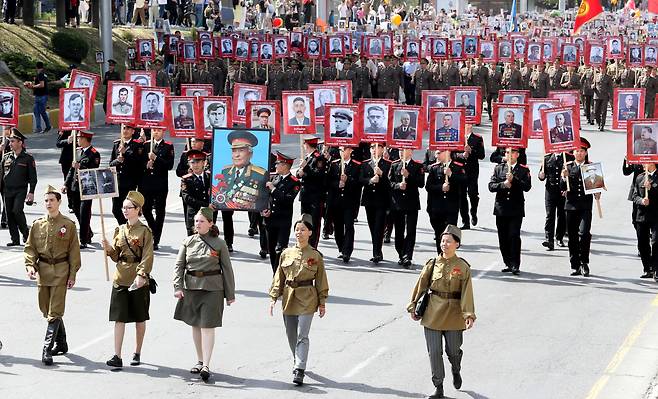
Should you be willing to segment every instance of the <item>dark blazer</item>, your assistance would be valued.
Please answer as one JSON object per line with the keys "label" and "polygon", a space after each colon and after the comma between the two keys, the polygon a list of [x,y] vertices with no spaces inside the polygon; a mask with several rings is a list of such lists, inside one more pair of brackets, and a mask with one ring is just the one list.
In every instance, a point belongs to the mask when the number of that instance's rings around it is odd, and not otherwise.
{"label": "dark blazer", "polygon": [[375,183],[370,183],[370,179],[374,176],[374,160],[370,159],[363,161],[361,170],[364,183],[363,191],[361,201],[361,205],[368,207],[379,207],[388,209],[390,206],[391,189],[389,179],[389,175],[392,163],[391,161],[381,158],[377,165],[382,171],[379,182]]}
{"label": "dark blazer", "polygon": [[[566,192],[565,210],[569,211],[572,210],[589,210],[591,211],[593,203],[593,194],[586,195],[584,191],[584,187],[580,168],[575,161],[567,162],[567,167],[570,190]],[[566,191],[567,187],[566,180],[561,179],[561,190]],[[590,162],[585,162],[586,164]]]}
{"label": "dark blazer", "polygon": [[[463,185],[466,182],[467,176],[462,163],[453,161],[448,165],[453,174],[448,178],[444,173],[445,165],[439,162],[435,163],[429,167],[427,179],[425,187],[428,193],[427,200],[427,212],[430,214],[452,214],[456,215],[459,210],[460,193]],[[443,185],[447,179],[450,186],[448,192],[443,192]]]}
{"label": "dark blazer", "polygon": [[288,225],[292,223],[294,201],[300,189],[300,183],[299,179],[291,174],[285,177],[274,173],[271,179],[276,188],[270,193],[269,204],[270,215],[265,219],[267,224],[271,226],[276,225]]}
{"label": "dark blazer", "polygon": [[513,180],[510,188],[506,188],[504,185],[508,171],[508,166],[506,162],[495,166],[494,171],[488,186],[490,192],[496,193],[494,208],[494,215],[499,216],[525,216],[524,207],[524,192],[528,192],[531,188],[531,178],[529,170],[527,166],[518,162],[512,169]]}
{"label": "dark blazer", "polygon": [[[140,191],[168,191],[168,172],[173,169],[174,161],[175,157],[173,144],[162,139],[159,144],[155,146],[153,151],[156,156],[152,169],[147,169],[146,166],[148,162],[148,154],[144,161],[145,161],[143,166],[144,174],[141,182],[139,186]],[[151,140],[144,142],[144,150],[147,154],[150,152]]]}
{"label": "dark blazer", "polygon": [[423,188],[425,183],[425,178],[422,163],[418,161],[411,159],[406,166],[409,175],[406,179],[406,190],[399,189],[403,179],[402,172],[403,163],[402,160],[393,161],[389,174],[390,185],[392,190],[391,202],[391,209],[399,211],[420,210],[419,188]]}
{"label": "dark blazer", "polygon": [[327,160],[317,150],[307,156],[307,163],[303,170],[304,174],[301,178],[301,188],[299,196],[301,202],[308,203],[314,203],[319,204],[325,200],[327,190],[326,185],[327,168],[328,170]]}
{"label": "dark blazer", "polygon": [[647,190],[644,186],[645,176],[646,172],[642,172],[634,180],[632,195],[632,201],[637,206],[637,210],[634,215],[634,222],[656,224],[658,221],[658,173],[654,172],[653,175],[649,175],[648,179],[651,186],[648,193],[649,205],[646,206],[642,205],[642,200],[644,199],[646,190]]}
{"label": "dark blazer", "polygon": [[118,162],[119,150],[119,146],[122,140],[114,140],[113,147],[109,166],[115,166],[117,171],[117,175],[120,191],[124,191],[127,189],[134,189],[141,181],[144,171],[145,161],[147,157],[147,153],[144,149],[143,141],[136,139],[132,139],[128,144],[126,150],[123,155],[123,162]]}
{"label": "dark blazer", "polygon": [[344,174],[348,177],[343,188],[339,187],[341,172],[341,164],[340,160],[333,160],[329,168],[328,179],[329,193],[327,202],[328,206],[337,207],[353,207],[358,206],[361,192],[361,187],[363,183],[363,176],[361,172],[361,163],[352,159],[344,166]]}

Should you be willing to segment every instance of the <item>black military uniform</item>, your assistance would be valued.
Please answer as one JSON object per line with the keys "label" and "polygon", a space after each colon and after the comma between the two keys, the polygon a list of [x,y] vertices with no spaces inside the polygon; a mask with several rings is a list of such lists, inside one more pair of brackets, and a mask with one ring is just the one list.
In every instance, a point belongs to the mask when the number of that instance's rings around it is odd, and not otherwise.
{"label": "black military uniform", "polygon": [[[65,187],[68,193],[72,193],[69,198],[73,201],[72,207],[79,224],[80,244],[81,248],[86,248],[87,244],[91,243],[91,238],[93,234],[91,230],[90,224],[92,205],[92,200],[81,200],[77,169],[71,167],[65,182]],[[88,148],[77,148],[77,161],[79,164],[79,170],[99,168],[101,157],[97,150],[90,144]],[[85,137],[91,140],[94,134],[90,132],[79,132],[77,137]]]}
{"label": "black military uniform", "polygon": [[645,118],[653,118],[654,114],[655,101],[655,97],[658,92],[658,80],[653,73],[653,67],[647,67],[647,71],[638,81],[637,88],[646,88],[645,101]]}
{"label": "black military uniform", "polygon": [[[467,145],[472,149],[467,157],[465,153],[453,154],[454,159],[463,163],[466,173],[467,179],[462,190],[460,190],[460,213],[463,224],[462,229],[469,229],[471,223],[475,226],[478,221],[477,212],[479,201],[478,181],[479,177],[479,160],[484,159],[485,155],[484,143],[481,135],[474,133],[470,133],[467,139]],[[469,221],[469,201],[470,203],[470,224]]]}
{"label": "black military uniform", "polygon": [[[127,223],[122,211],[122,205],[128,192],[136,190],[138,185],[141,181],[147,156],[144,147],[144,143],[138,139],[132,139],[125,143],[122,138],[114,141],[113,148],[109,165],[116,167],[119,190],[119,196],[112,199],[112,211],[115,218],[120,225]],[[123,159],[119,160],[120,153],[119,148],[122,144],[124,148]]]}
{"label": "black military uniform", "polygon": [[7,222],[11,238],[11,242],[7,244],[9,246],[20,245],[20,240],[19,231],[23,238],[23,242],[27,241],[29,231],[24,212],[24,205],[28,192],[33,195],[37,184],[37,172],[34,158],[28,153],[27,153],[23,144],[25,138],[18,130],[14,128],[9,136],[10,140],[17,140],[21,141],[22,150],[17,155],[13,150],[3,155],[2,162],[3,173],[0,183],[5,203],[7,215]]}
{"label": "black military uniform", "polygon": [[[392,201],[391,208],[393,212],[393,216],[395,228],[395,247],[399,257],[398,264],[403,265],[406,269],[411,266],[416,238],[416,231],[418,215],[420,208],[419,188],[423,188],[425,183],[425,178],[422,163],[409,158],[408,161],[400,160],[393,162],[391,168],[389,175],[390,184],[392,189]],[[409,175],[404,179],[402,173],[403,168],[407,170]],[[404,190],[400,187],[403,181],[407,184]]]}
{"label": "black military uniform", "polygon": [[[59,131],[56,143],[56,147],[61,149],[60,157],[58,161],[61,167],[64,181],[65,180],[71,167],[73,160],[73,143],[68,141],[72,131],[68,130]],[[71,196],[71,193],[67,192],[68,202],[68,206],[69,210],[73,211]]]}
{"label": "black military uniform", "polygon": [[[149,169],[149,156],[145,159],[143,179],[138,186],[145,199],[143,209],[143,213],[146,220],[153,233],[154,243],[154,249],[158,249],[158,247],[162,233],[166,210],[166,200],[168,192],[168,173],[173,167],[175,157],[173,143],[162,140],[159,142],[154,142],[152,150],[156,157]],[[150,139],[144,145],[144,151],[150,151],[151,145]],[[155,209],[155,219],[153,215],[153,209]]]}
{"label": "black military uniform", "polygon": [[[633,203],[637,208],[634,218],[638,242],[638,247],[643,266],[644,273],[640,278],[655,278],[658,270],[658,175],[655,170],[651,172],[646,171],[641,173],[635,178],[632,193],[632,199]],[[645,185],[645,179],[649,185],[648,189]],[[645,206],[645,194],[648,201]]]}
{"label": "black military uniform", "polygon": [[[190,172],[181,178],[181,195],[186,206],[185,220],[188,236],[194,235],[194,217],[201,207],[207,207],[210,203],[211,175],[210,171],[205,170],[199,175]],[[190,150],[187,152],[188,160],[195,159],[206,159],[206,153],[196,150]]]}
{"label": "black military uniform", "polygon": [[[270,262],[274,273],[277,270],[280,256],[283,250],[288,247],[292,223],[293,213],[294,201],[300,189],[300,182],[298,178],[291,174],[283,176],[278,174],[274,174],[271,179],[274,189],[270,191],[269,204],[268,210],[265,211],[264,224],[266,225],[268,250],[270,257]],[[280,153],[277,153],[277,162],[284,162],[292,165],[294,158],[290,158]]]}
{"label": "black military uniform", "polygon": [[[362,172],[365,182],[361,200],[361,204],[365,207],[367,220],[371,235],[373,247],[373,256],[370,260],[375,263],[380,262],[383,258],[382,249],[386,219],[386,214],[390,207],[391,189],[388,178],[391,166],[391,161],[381,158],[376,163],[374,159],[365,160],[362,164]],[[381,171],[381,175],[374,181],[375,172],[374,171],[376,165]]]}
{"label": "black military uniform", "polygon": [[[299,198],[301,205],[301,213],[311,214],[313,222],[313,234],[310,240],[311,246],[316,248],[319,241],[321,220],[323,214],[326,197],[326,186],[327,160],[316,150],[306,156],[305,160],[306,164],[302,170],[304,174],[300,177],[301,181],[301,188]],[[318,138],[306,139],[306,142],[313,145],[317,145]]]}
{"label": "black military uniform", "polygon": [[518,275],[520,267],[521,243],[520,231],[524,215],[524,192],[528,192],[531,188],[531,179],[529,170],[526,165],[517,163],[511,166],[511,171],[513,178],[509,189],[505,184],[510,167],[508,163],[501,163],[495,167],[489,185],[489,191],[496,193],[494,210],[501,254],[506,267],[501,271]]}
{"label": "black military uniform", "polygon": [[[545,181],[545,208],[546,212],[545,227],[545,241],[541,244],[550,251],[554,250],[555,241],[557,241],[559,246],[564,247],[563,238],[566,232],[566,215],[564,210],[565,200],[560,186],[561,174],[564,167],[564,157],[560,154],[545,154],[543,162],[543,169],[544,177],[538,180]],[[566,154],[567,161],[573,160],[572,154]]]}
{"label": "black military uniform", "polygon": [[[437,251],[437,254],[441,253],[440,246],[440,237],[448,224],[456,225],[459,211],[460,192],[463,188],[464,184],[467,180],[467,176],[462,163],[453,161],[447,164],[440,162],[436,162],[429,167],[427,179],[425,187],[428,193],[427,200],[427,210],[434,233]],[[447,167],[449,169],[450,177],[445,172]]]}
{"label": "black military uniform", "polygon": [[[354,246],[354,223],[356,206],[359,202],[360,187],[362,183],[361,168],[361,163],[355,160],[343,161],[339,159],[331,162],[328,173],[328,184],[329,190],[327,204],[327,208],[332,214],[331,220],[333,221],[335,242],[339,251],[339,256],[345,264],[349,262]],[[347,177],[343,187],[340,186],[341,180],[341,162],[345,162],[342,173]]]}
{"label": "black military uniform", "polygon": [[[566,192],[566,199],[565,205],[569,252],[571,268],[573,269],[572,276],[579,275],[589,276],[589,258],[591,239],[591,227],[593,198],[592,194],[585,195],[580,165],[575,161],[567,162],[567,170],[570,190],[566,191],[567,185],[564,176],[561,180],[561,189]],[[581,137],[581,147],[587,149],[590,147],[589,142]],[[585,164],[590,162],[584,161]]]}
{"label": "black military uniform", "polygon": [[492,120],[492,102],[497,102],[498,94],[502,87],[502,74],[499,69],[494,67],[494,69],[491,73],[490,79],[488,79],[487,92],[488,94],[486,98],[488,115],[490,120]]}
{"label": "black military uniform", "polygon": [[[643,173],[644,169],[642,165],[638,164],[628,164],[625,157],[622,168],[623,175],[626,176],[633,175],[630,186],[629,193],[627,199],[632,202],[634,186],[636,178],[639,174]],[[633,201],[632,208],[632,212],[631,219],[633,226],[637,234],[636,218],[637,206]],[[639,244],[638,244],[638,257],[640,253]]]}

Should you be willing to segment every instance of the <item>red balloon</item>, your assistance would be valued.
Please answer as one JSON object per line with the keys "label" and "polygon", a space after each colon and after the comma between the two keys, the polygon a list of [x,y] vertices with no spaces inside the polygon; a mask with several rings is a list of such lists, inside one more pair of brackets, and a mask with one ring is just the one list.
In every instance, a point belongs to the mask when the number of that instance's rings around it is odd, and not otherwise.
{"label": "red balloon", "polygon": [[273,20],[273,26],[274,28],[278,28],[282,26],[283,25],[283,21],[282,18],[278,17]]}

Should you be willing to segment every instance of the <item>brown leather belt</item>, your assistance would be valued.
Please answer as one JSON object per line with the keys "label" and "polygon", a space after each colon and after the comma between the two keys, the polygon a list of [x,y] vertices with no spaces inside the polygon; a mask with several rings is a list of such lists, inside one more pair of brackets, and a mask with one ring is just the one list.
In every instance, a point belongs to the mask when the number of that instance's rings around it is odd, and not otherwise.
{"label": "brown leather belt", "polygon": [[312,286],[314,281],[315,280],[296,281],[290,280],[286,280],[286,285],[287,285],[292,288],[296,288],[306,286]]}
{"label": "brown leather belt", "polygon": [[461,292],[444,292],[436,291],[432,290],[431,293],[432,294],[444,299],[461,299]]}
{"label": "brown leather belt", "polygon": [[205,272],[201,271],[192,271],[188,270],[187,269],[186,274],[196,277],[203,277],[222,274],[220,270],[216,270],[206,271]]}
{"label": "brown leather belt", "polygon": [[131,263],[140,262],[141,260],[142,259],[137,257],[131,256],[127,256],[123,255],[119,257],[119,260],[124,262]]}
{"label": "brown leather belt", "polygon": [[41,262],[53,265],[61,263],[68,262],[68,257],[65,257],[53,259],[40,256],[38,262]]}

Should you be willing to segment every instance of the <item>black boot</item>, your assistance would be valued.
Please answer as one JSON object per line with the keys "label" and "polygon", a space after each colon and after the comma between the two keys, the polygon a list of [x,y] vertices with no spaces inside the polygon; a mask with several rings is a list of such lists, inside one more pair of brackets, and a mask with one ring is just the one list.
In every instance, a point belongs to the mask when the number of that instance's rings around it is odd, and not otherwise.
{"label": "black boot", "polygon": [[42,355],[42,360],[43,364],[49,366],[53,364],[52,353],[52,349],[57,333],[58,328],[61,322],[60,318],[49,322],[47,328]]}
{"label": "black boot", "polygon": [[66,354],[68,351],[68,346],[66,338],[66,333],[65,326],[62,320],[60,318],[60,324],[54,344],[52,350],[52,356],[56,356]]}
{"label": "black boot", "polygon": [[293,372],[293,383],[298,386],[301,386],[303,383],[304,375],[305,373],[303,369],[295,369]]}
{"label": "black boot", "polygon": [[427,398],[429,399],[437,399],[444,398],[443,386],[442,385],[437,386],[434,393]]}

